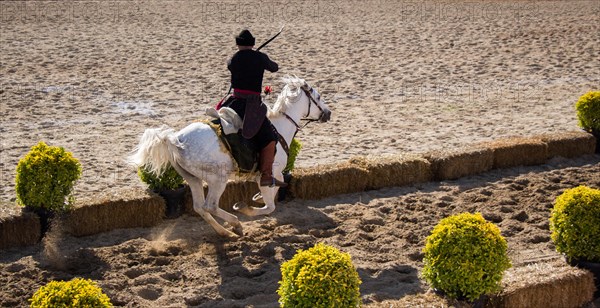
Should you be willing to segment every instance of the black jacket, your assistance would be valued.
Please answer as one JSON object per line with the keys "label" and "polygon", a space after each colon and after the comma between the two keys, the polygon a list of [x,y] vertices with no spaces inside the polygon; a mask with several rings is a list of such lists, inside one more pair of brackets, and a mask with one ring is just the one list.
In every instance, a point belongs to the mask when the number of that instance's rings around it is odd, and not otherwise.
{"label": "black jacket", "polygon": [[233,88],[252,91],[260,93],[262,89],[262,83],[264,71],[277,72],[278,70],[278,64],[270,59],[266,54],[253,50],[242,50],[235,53],[233,57],[228,62],[228,68],[231,72],[231,83]]}

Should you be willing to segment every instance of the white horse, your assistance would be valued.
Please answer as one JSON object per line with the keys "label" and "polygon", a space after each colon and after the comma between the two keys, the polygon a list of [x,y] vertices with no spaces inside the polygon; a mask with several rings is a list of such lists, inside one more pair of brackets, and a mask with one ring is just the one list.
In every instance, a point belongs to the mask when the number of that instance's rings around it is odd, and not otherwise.
{"label": "white horse", "polygon": [[[158,175],[162,174],[170,163],[186,181],[192,192],[194,210],[202,216],[220,236],[231,237],[243,236],[243,230],[237,216],[219,208],[219,200],[226,187],[228,179],[234,175],[237,170],[231,156],[223,147],[219,138],[211,127],[206,124],[198,122],[189,125],[178,132],[164,125],[160,128],[146,129],[137,147],[128,159],[137,166],[143,166]],[[268,117],[288,146],[300,127],[298,123],[303,119],[316,120],[323,122],[329,120],[331,113],[318,92],[307,84],[302,78],[283,78],[285,85],[274,106],[268,113]],[[258,186],[264,202],[263,207],[251,207],[238,202],[233,209],[249,216],[268,215],[275,210],[275,198],[278,187]],[[286,167],[287,155],[282,145],[278,143],[272,175],[283,182],[282,170]],[[214,219],[213,215],[225,221],[233,228],[233,232],[224,227]],[[203,180],[208,184],[208,192],[205,200],[203,188]],[[260,175],[255,173],[256,182],[260,182]]]}

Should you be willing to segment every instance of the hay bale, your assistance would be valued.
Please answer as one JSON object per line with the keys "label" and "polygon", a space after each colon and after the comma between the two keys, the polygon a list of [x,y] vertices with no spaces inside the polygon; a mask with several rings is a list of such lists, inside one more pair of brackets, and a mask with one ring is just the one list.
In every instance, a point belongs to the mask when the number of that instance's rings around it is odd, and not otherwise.
{"label": "hay bale", "polygon": [[572,158],[588,154],[594,154],[596,145],[596,139],[592,134],[582,131],[573,131],[569,132],[565,132],[550,134],[544,134],[537,137],[548,145],[548,158],[559,156],[567,158]]}
{"label": "hay bale", "polygon": [[[184,203],[184,213],[191,215],[200,216],[193,209],[193,200],[191,191],[189,187],[189,186],[186,187],[186,191]],[[206,197],[206,191],[207,189],[205,184],[204,188],[204,192]]]}
{"label": "hay bale", "polygon": [[16,214],[0,217],[0,249],[5,249],[22,246],[32,245],[40,241],[41,235],[41,227],[39,217],[33,213],[27,212],[22,212]]}
{"label": "hay bale", "polygon": [[296,198],[305,199],[317,199],[342,194],[365,191],[367,186],[369,173],[366,169],[360,166],[348,162],[339,164],[323,165],[308,169],[294,169],[288,192]]}
{"label": "hay bale", "polygon": [[165,213],[165,203],[162,197],[149,191],[126,189],[110,194],[106,194],[88,197],[77,202],[73,210],[62,218],[62,223],[66,232],[76,236],[85,236],[99,233],[121,228],[126,228],[147,227],[154,226],[161,222]]}
{"label": "hay bale", "polygon": [[355,157],[350,159],[349,163],[363,169],[367,170],[368,174],[367,180],[366,189],[378,189],[386,187],[405,186],[430,181],[432,178],[432,174],[429,161],[422,157],[415,155],[404,154],[406,155],[400,155],[377,157]]}
{"label": "hay bale", "polygon": [[568,266],[562,260],[562,264],[557,263],[551,264],[534,264],[510,270],[503,282],[506,286],[499,296],[493,299],[493,307],[500,307],[580,307],[592,300],[595,288],[593,274],[587,271]]}
{"label": "hay bale", "polygon": [[514,137],[491,142],[483,143],[475,146],[483,146],[492,150],[494,158],[493,168],[508,168],[518,166],[539,165],[545,163],[548,156],[548,148],[547,144],[538,138],[528,138]]}
{"label": "hay bale", "polygon": [[434,180],[438,181],[447,180],[453,180],[462,177],[482,173],[492,169],[494,162],[494,158],[493,151],[488,148],[471,146],[450,150],[442,150],[429,152],[423,155],[430,162]]}

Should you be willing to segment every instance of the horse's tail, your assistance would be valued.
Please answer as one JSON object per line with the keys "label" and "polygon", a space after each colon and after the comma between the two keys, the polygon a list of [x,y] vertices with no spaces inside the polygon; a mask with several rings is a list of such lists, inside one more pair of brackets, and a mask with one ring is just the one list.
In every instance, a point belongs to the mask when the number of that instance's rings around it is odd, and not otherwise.
{"label": "horse's tail", "polygon": [[169,164],[176,165],[181,157],[178,149],[183,148],[183,144],[178,140],[175,130],[165,125],[159,128],[146,129],[138,145],[131,156],[128,157],[128,161],[133,165],[138,167],[143,166],[149,171],[159,176],[168,168]]}

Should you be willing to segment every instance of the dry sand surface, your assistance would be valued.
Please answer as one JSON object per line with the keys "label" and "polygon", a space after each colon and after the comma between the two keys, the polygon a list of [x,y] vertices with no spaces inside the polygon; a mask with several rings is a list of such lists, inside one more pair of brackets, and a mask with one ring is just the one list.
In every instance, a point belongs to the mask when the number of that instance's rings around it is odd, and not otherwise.
{"label": "dry sand surface", "polygon": [[78,194],[101,192],[117,187],[142,186],[134,172],[122,162],[127,153],[133,149],[144,129],[167,124],[178,129],[205,117],[202,110],[218,101],[228,89],[228,73],[225,62],[235,51],[234,36],[244,27],[249,27],[261,43],[286,24],[285,32],[264,50],[281,65],[279,73],[266,75],[265,84],[281,89],[279,78],[292,73],[304,78],[321,91],[334,113],[331,123],[310,126],[298,135],[304,145],[297,166],[305,167],[344,160],[356,155],[427,151],[513,135],[527,135],[578,129],[573,105],[581,94],[600,87],[600,4],[596,1],[450,1],[437,2],[355,1],[265,1],[109,1],[39,2],[1,1],[0,104],[0,198],[10,200],[14,198],[14,171],[19,160],[39,140],[64,147],[82,161],[84,173],[76,188]]}
{"label": "dry sand surface", "polygon": [[[318,88],[334,112],[331,123],[310,125],[298,135],[304,146],[296,165],[306,167],[345,160],[353,156],[427,151],[517,135],[522,136],[578,129],[573,105],[581,94],[600,87],[600,5],[598,1],[454,1],[435,2],[341,1],[258,2],[238,1],[41,2],[1,1],[0,58],[0,199],[14,201],[14,173],[18,160],[39,140],[64,147],[81,160],[85,172],[75,188],[78,195],[102,194],[114,188],[144,187],[123,161],[145,128],[167,124],[178,129],[203,118],[204,107],[215,104],[228,88],[227,58],[235,52],[233,36],[248,26],[261,43],[286,23],[285,32],[264,50],[281,65],[280,73],[266,75],[265,84],[281,89],[280,77],[294,73]],[[509,243],[511,259],[518,268],[531,260],[561,264],[549,239],[548,217],[554,198],[565,189],[582,184],[600,188],[600,158],[596,155],[571,161],[556,159],[543,166],[495,171],[454,181],[346,195],[317,201],[296,200],[281,204],[272,216],[244,222],[246,237],[234,242],[219,240],[200,218],[186,216],[151,229],[119,230],[86,238],[72,238],[55,233],[42,244],[1,253],[0,264],[0,306],[22,306],[37,287],[50,280],[82,276],[98,280],[115,304],[137,307],[188,306],[215,307],[276,306],[280,262],[291,258],[296,251],[322,240],[351,254],[363,281],[361,294],[366,305],[405,299],[410,294],[426,292],[428,288],[419,278],[424,238],[441,217],[464,211],[479,211],[501,228]]]}
{"label": "dry sand surface", "polygon": [[415,307],[415,302],[438,306],[449,303],[433,294],[419,276],[423,265],[421,252],[427,235],[441,218],[461,212],[481,212],[485,218],[497,224],[508,241],[509,254],[514,267],[507,272],[504,282],[506,288],[530,283],[529,278],[514,273],[526,271],[526,266],[547,267],[546,277],[538,275],[534,279],[539,282],[569,269],[550,241],[549,214],[555,198],[566,189],[582,184],[600,189],[600,155],[593,155],[572,160],[554,159],[545,165],[500,170],[458,180],[350,194],[314,201],[295,200],[282,203],[271,216],[243,221],[246,235],[236,241],[224,241],[199,217],[186,215],[178,219],[166,221],[154,228],[117,230],[89,237],[73,238],[53,231],[43,243],[30,247],[2,252],[0,263],[0,307],[22,306],[38,287],[54,278],[66,280],[79,276],[95,279],[116,305],[132,307],[277,307],[277,290],[282,262],[291,259],[298,249],[306,249],[318,242],[325,242],[350,254],[362,280],[361,295],[364,304],[376,307]]}

